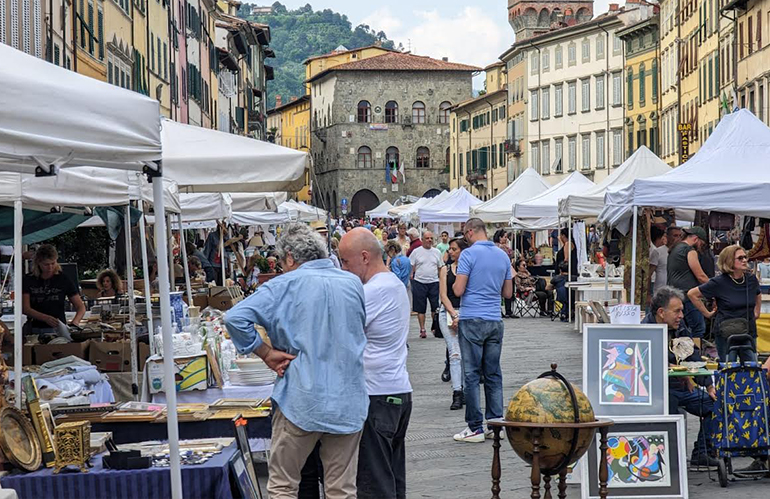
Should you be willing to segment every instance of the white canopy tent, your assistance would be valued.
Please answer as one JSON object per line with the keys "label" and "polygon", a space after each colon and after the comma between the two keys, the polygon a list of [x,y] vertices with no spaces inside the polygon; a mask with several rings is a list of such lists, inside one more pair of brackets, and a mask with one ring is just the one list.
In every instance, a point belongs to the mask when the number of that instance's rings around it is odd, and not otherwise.
{"label": "white canopy tent", "polygon": [[564,217],[598,217],[604,206],[604,195],[609,190],[618,190],[629,185],[636,179],[648,178],[667,173],[671,168],[649,149],[643,145],[636,150],[627,160],[602,181],[589,189],[575,194],[571,194],[559,200],[559,216]]}
{"label": "white canopy tent", "polygon": [[239,225],[253,227],[251,226],[270,225],[276,225],[288,223],[292,221],[292,219],[288,212],[233,212],[231,221]]}
{"label": "white canopy tent", "polygon": [[551,187],[548,183],[543,180],[540,174],[530,167],[525,170],[517,179],[496,196],[490,200],[474,206],[470,208],[470,215],[479,218],[487,223],[506,223],[510,221],[513,206],[518,203],[523,202],[547,190]]}
{"label": "white canopy tent", "polygon": [[424,206],[418,210],[418,216],[421,223],[438,222],[464,222],[468,220],[471,207],[482,203],[482,201],[468,192],[463,186],[452,191],[442,199],[437,200],[429,205]]}
{"label": "white canopy tent", "polygon": [[379,205],[373,209],[366,211],[366,216],[370,218],[391,218],[391,215],[387,212],[394,207],[389,201],[385,200]]}
{"label": "white canopy tent", "polygon": [[246,137],[179,123],[165,119],[162,123],[163,161],[164,175],[175,180],[184,192],[258,192],[295,191],[302,188],[304,172],[308,166],[308,157],[307,153]]}
{"label": "white canopy tent", "polygon": [[278,206],[277,212],[238,212],[234,211],[231,220],[236,224],[248,226],[280,224],[292,222],[303,222],[307,223],[318,222],[323,222],[327,220],[328,212],[322,209],[299,202],[289,200]]}
{"label": "white canopy tent", "polygon": [[605,198],[605,207],[599,219],[627,233],[634,206],[671,207],[694,210],[719,211],[742,215],[770,217],[770,176],[768,172],[767,158],[770,153],[770,129],[745,108],[723,117],[712,134],[696,154],[685,163],[663,175],[635,181],[624,189],[608,192]]}
{"label": "white canopy tent", "polygon": [[279,205],[287,201],[287,192],[261,193],[255,193],[235,192],[229,194],[230,198],[230,204],[233,212],[275,212]]}
{"label": "white canopy tent", "polygon": [[537,231],[554,229],[559,228],[559,218],[553,218],[527,219],[522,220],[510,216],[509,225],[512,229],[526,231]]}
{"label": "white canopy tent", "polygon": [[[395,207],[387,212],[391,215],[398,218],[403,221],[410,221],[417,213],[420,208],[430,202],[433,198],[420,198],[414,203],[406,204],[401,206]],[[438,195],[440,196],[448,191],[445,191]]]}
{"label": "white canopy tent", "polygon": [[[160,178],[161,147],[159,102],[143,95],[63,69],[0,43],[0,171],[55,173],[57,168],[75,166],[97,166],[127,170],[145,170]],[[164,216],[155,228],[156,232],[164,357],[173,358],[170,300]],[[167,423],[170,453],[171,493],[173,499],[182,499],[181,471],[179,455],[176,391],[170,388],[167,392]],[[22,283],[22,251],[23,199],[15,200],[14,283]],[[15,374],[17,381],[21,380],[22,338],[22,293],[16,291],[14,300]],[[165,213],[163,182],[157,181],[152,183],[155,212],[161,215]],[[166,387],[176,386],[172,362],[164,364],[164,382]],[[21,404],[20,381],[16,386],[16,402]]]}
{"label": "white canopy tent", "polygon": [[214,222],[222,220],[229,220],[233,211],[231,206],[232,202],[230,195],[226,193],[181,193],[180,195],[182,222]]}
{"label": "white canopy tent", "polygon": [[595,184],[578,172],[574,172],[560,182],[549,189],[525,201],[515,204],[512,211],[512,215],[516,218],[523,219],[554,218],[558,216],[558,204],[559,200],[573,194],[581,193],[595,186]]}

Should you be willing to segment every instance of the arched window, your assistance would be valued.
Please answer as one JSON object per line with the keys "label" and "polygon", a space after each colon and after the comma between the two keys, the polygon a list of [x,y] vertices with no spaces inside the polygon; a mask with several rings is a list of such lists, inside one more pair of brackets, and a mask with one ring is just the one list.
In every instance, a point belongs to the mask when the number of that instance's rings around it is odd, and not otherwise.
{"label": "arched window", "polygon": [[430,152],[428,148],[424,147],[420,147],[417,149],[416,162],[416,168],[430,168]]}
{"label": "arched window", "polygon": [[449,123],[451,103],[447,101],[440,103],[439,110],[439,124],[447,124]]}
{"label": "arched window", "polygon": [[412,111],[412,120],[413,124],[424,124],[426,119],[426,111],[425,104],[422,102],[418,101],[413,104]]}
{"label": "arched window", "polygon": [[366,146],[363,146],[358,149],[357,164],[357,168],[372,168],[372,152],[370,148]]}
{"label": "arched window", "polygon": [[391,167],[391,169],[399,166],[400,162],[400,157],[398,148],[394,147],[389,147],[386,151],[386,161]]}
{"label": "arched window", "polygon": [[394,101],[388,101],[385,106],[385,123],[389,123],[393,124],[398,123],[398,104]]}
{"label": "arched window", "polygon": [[358,103],[357,120],[358,123],[371,123],[371,104],[367,101],[362,101]]}

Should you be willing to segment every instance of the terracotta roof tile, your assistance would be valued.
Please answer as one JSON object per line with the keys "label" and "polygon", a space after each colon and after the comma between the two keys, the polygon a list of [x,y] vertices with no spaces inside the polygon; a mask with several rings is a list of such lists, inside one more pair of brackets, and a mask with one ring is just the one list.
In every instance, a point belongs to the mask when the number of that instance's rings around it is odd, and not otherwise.
{"label": "terracotta roof tile", "polygon": [[407,53],[395,52],[388,53],[338,65],[320,73],[309,81],[315,80],[332,71],[450,71],[471,72],[482,71],[480,67],[434,59],[426,56],[419,56]]}

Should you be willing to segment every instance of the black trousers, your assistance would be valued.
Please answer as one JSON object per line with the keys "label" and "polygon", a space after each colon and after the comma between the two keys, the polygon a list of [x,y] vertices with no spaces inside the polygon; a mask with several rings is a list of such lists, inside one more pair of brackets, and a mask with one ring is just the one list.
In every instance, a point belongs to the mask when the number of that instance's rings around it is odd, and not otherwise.
{"label": "black trousers", "polygon": [[[358,499],[406,499],[406,493],[405,470],[406,472],[405,439],[412,408],[412,394],[408,393],[388,396],[371,396],[368,416],[364,426],[360,444],[357,480]],[[392,399],[401,400],[400,405]]]}

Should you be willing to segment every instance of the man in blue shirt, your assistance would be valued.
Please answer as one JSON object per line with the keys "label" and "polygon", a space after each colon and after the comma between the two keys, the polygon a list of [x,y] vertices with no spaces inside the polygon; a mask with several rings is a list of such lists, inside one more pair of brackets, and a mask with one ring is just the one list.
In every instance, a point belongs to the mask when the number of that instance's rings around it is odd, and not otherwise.
{"label": "man in blue shirt", "polygon": [[466,404],[465,417],[468,427],[453,437],[458,442],[483,442],[485,438],[480,402],[479,383],[483,372],[487,420],[503,416],[502,374],[500,364],[500,357],[504,330],[500,310],[501,295],[509,300],[513,293],[511,263],[505,252],[488,240],[485,223],[477,218],[470,218],[464,226],[464,236],[473,245],[462,252],[458,264],[457,275],[453,290],[456,296],[461,297],[459,324],[460,346],[464,370],[464,392]]}
{"label": "man in blue shirt", "polygon": [[[359,442],[369,403],[364,373],[365,325],[365,303],[363,286],[357,276],[335,269],[328,257],[325,241],[305,224],[291,224],[282,232],[275,249],[285,273],[261,285],[255,293],[226,313],[226,326],[239,353],[255,353],[279,375],[273,391],[272,448],[269,470],[268,492],[272,499],[296,498],[303,465],[317,443],[321,443],[320,456],[324,465],[326,497],[338,499],[356,497],[356,480]],[[254,324],[263,325],[273,345],[265,344],[255,329]]]}

